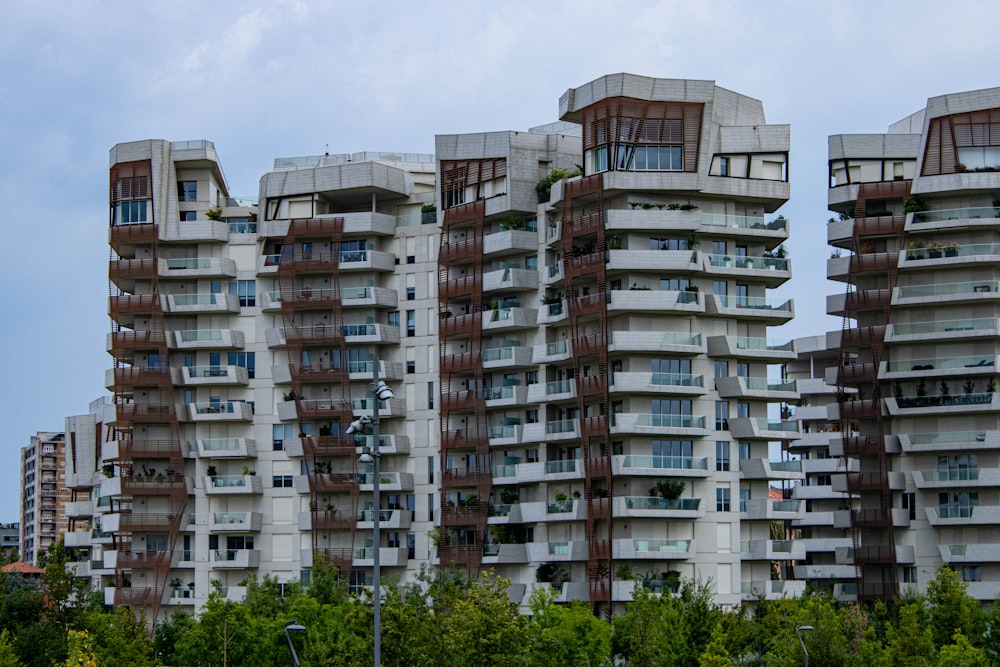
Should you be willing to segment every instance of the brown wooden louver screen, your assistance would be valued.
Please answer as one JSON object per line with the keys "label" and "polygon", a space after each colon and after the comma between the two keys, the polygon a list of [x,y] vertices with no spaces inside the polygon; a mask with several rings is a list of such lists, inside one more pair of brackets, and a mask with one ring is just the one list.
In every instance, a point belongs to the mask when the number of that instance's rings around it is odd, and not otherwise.
{"label": "brown wooden louver screen", "polygon": [[626,98],[614,98],[601,101],[583,110],[583,146],[585,151],[609,143],[618,142],[632,144],[681,144],[683,149],[685,173],[697,171],[698,152],[704,108],[703,103],[650,102]]}
{"label": "brown wooden louver screen", "polygon": [[150,185],[151,173],[151,162],[147,161],[137,161],[115,165],[110,174],[110,200],[112,204],[122,201],[137,199],[147,199],[151,197]]}
{"label": "brown wooden louver screen", "polygon": [[924,158],[920,175],[928,176],[959,172],[958,148],[1000,146],[1000,108],[970,113],[964,113],[932,119],[929,126],[927,142],[924,148]]}

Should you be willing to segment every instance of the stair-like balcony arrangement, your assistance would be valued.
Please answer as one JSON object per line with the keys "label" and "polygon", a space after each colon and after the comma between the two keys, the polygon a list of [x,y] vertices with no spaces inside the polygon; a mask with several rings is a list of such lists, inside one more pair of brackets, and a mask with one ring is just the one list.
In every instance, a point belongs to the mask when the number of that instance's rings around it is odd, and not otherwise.
{"label": "stair-like balcony arrangement", "polygon": [[629,539],[614,539],[612,545],[612,555],[615,560],[630,560],[634,559],[653,560],[686,560],[697,553],[697,545],[695,540],[689,539],[682,539],[633,538]]}
{"label": "stair-like balcony arrangement", "polygon": [[997,299],[1000,295],[1000,282],[991,279],[944,283],[939,283],[924,285],[902,286],[894,288],[892,295],[892,306],[916,306],[939,305],[943,300],[947,300],[949,304],[972,303]]}
{"label": "stair-like balcony arrangement", "polygon": [[668,475],[672,477],[707,477],[711,474],[708,469],[708,459],[704,457],[675,456],[631,455],[617,455],[612,457],[612,471],[615,476],[623,475],[646,476],[662,477]]}
{"label": "stair-like balcony arrangement", "polygon": [[971,318],[914,322],[903,324],[890,324],[887,328],[885,338],[886,342],[903,342],[934,341],[952,339],[992,338],[1000,335],[1000,326],[996,317]]}

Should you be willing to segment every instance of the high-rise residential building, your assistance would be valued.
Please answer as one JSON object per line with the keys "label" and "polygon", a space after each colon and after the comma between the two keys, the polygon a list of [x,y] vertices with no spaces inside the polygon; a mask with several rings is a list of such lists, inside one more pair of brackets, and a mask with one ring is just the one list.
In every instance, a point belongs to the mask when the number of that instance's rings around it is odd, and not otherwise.
{"label": "high-rise residential building", "polygon": [[828,298],[828,312],[844,317],[843,331],[832,336],[831,347],[840,349],[835,382],[844,392],[831,409],[831,418],[841,424],[841,452],[850,463],[844,486],[855,498],[851,509],[833,518],[838,525],[849,526],[859,599],[893,597],[903,586],[924,589],[941,561],[960,572],[971,596],[993,601],[1000,592],[1000,550],[995,529],[1000,507],[995,481],[1000,478],[1000,468],[994,448],[998,440],[996,383],[998,302],[996,220],[1000,214],[1000,88],[932,97],[925,108],[892,125],[886,134],[830,136],[829,146],[830,181],[829,207],[841,216],[828,224],[828,239],[836,250],[828,265],[829,278],[845,282],[846,292]]}
{"label": "high-rise residential building", "polygon": [[21,534],[19,522],[8,523],[0,524],[0,553],[12,550],[17,554],[19,560]]}
{"label": "high-rise residential building", "polygon": [[68,497],[65,487],[64,456],[64,432],[39,432],[30,438],[30,444],[21,449],[21,511],[20,530],[21,560],[30,564],[36,564],[38,555],[57,542],[66,528],[63,506]]}
{"label": "high-rise residential building", "polygon": [[[791,483],[804,477],[798,461],[778,460],[798,436],[796,421],[782,418],[777,405],[798,397],[793,381],[768,379],[795,355],[789,343],[768,338],[768,328],[792,319],[792,303],[767,296],[790,277],[786,219],[772,214],[788,199],[789,127],[766,124],[761,102],[706,82],[612,75],[565,93],[560,101],[560,122],[526,131],[437,136],[436,155],[375,153],[279,158],[261,179],[257,204],[232,199],[212,142],[141,141],[116,145],[111,152],[110,240],[112,401],[66,423],[72,440],[73,544],[91,552],[88,574],[105,587],[108,602],[148,607],[202,605],[215,587],[236,599],[249,574],[298,581],[321,559],[337,566],[353,587],[372,584],[375,548],[385,576],[412,577],[424,563],[493,568],[513,580],[512,595],[524,605],[535,585],[561,584],[561,599],[582,599],[603,610],[631,599],[635,578],[653,590],[669,590],[681,575],[713,581],[719,603],[800,592],[804,583],[772,579],[772,563],[799,558],[789,541],[772,537],[772,522],[802,519],[805,503],[792,496]],[[378,404],[381,506],[374,507],[372,468],[358,459],[374,435],[347,435],[348,424],[375,413],[374,378],[388,383],[396,398]],[[376,511],[382,529],[378,545],[372,534]],[[787,487],[780,499],[771,498],[773,484]]]}

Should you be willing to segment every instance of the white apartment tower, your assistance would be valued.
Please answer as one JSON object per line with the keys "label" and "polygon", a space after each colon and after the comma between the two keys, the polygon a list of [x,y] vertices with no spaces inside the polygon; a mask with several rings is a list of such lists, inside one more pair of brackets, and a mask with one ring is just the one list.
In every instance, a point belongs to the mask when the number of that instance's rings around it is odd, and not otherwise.
{"label": "white apartment tower", "polygon": [[894,597],[904,585],[924,589],[938,563],[944,562],[960,571],[971,596],[993,601],[1000,592],[1000,547],[995,528],[1000,512],[998,443],[996,377],[998,316],[997,229],[1000,207],[1000,88],[941,96],[929,99],[926,108],[891,126],[887,134],[830,136],[830,175],[829,206],[842,215],[827,226],[830,244],[848,252],[829,260],[828,277],[846,283],[846,293],[829,297],[828,312],[844,316],[844,329],[830,337],[830,347],[841,350],[835,380],[842,390],[856,389],[856,400],[844,392],[830,415],[842,425],[839,452],[850,461],[845,487],[855,498],[852,509],[834,517],[835,524],[851,530],[858,599]]}
{"label": "white apartment tower", "polygon": [[21,449],[20,540],[20,558],[24,563],[36,564],[38,555],[57,542],[67,525],[62,506],[68,498],[64,482],[64,432],[39,432],[30,438],[30,443]]}
{"label": "white apartment tower", "polygon": [[[761,102],[704,82],[613,75],[568,91],[559,102],[562,122],[528,131],[437,136],[436,155],[365,153],[280,159],[260,180],[258,204],[233,200],[211,141],[119,143],[111,152],[111,311],[112,402],[66,427],[95,437],[94,461],[77,452],[71,487],[93,504],[74,508],[73,543],[91,550],[88,574],[104,586],[109,603],[200,607],[215,587],[237,600],[249,574],[298,581],[320,558],[337,566],[352,586],[371,585],[375,548],[386,576],[410,577],[424,563],[494,568],[515,582],[510,592],[523,605],[535,585],[561,584],[562,599],[582,599],[603,610],[630,599],[635,576],[653,590],[670,589],[680,575],[715,581],[718,601],[732,604],[748,596],[795,594],[802,582],[771,581],[771,562],[799,558],[786,540],[771,540],[771,522],[803,518],[801,500],[769,500],[769,488],[803,478],[798,462],[770,461],[769,451],[798,438],[797,422],[779,418],[778,404],[798,397],[793,383],[769,380],[769,367],[794,358],[790,343],[770,340],[767,329],[792,319],[792,303],[767,297],[791,275],[781,244],[788,236],[787,220],[771,216],[788,198],[789,127],[766,124]],[[372,380],[377,375],[396,395],[380,406],[381,507],[374,507],[372,470],[357,459],[373,435],[347,435],[348,424],[373,412]],[[375,511],[382,527],[379,545],[372,540]]]}

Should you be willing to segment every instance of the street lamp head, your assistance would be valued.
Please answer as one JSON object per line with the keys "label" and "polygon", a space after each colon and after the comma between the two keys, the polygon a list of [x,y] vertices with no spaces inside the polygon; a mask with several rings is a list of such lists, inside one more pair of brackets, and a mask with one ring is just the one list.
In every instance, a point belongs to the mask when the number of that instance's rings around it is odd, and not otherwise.
{"label": "street lamp head", "polygon": [[359,458],[359,462],[363,464],[370,464],[374,462],[374,457],[370,450],[371,449],[366,448]]}
{"label": "street lamp head", "polygon": [[363,433],[366,426],[372,423],[372,419],[366,415],[364,415],[351,423],[348,427],[345,432],[348,435],[354,435]]}
{"label": "street lamp head", "polygon": [[798,626],[797,630],[804,631],[812,631],[814,630],[813,626],[807,625],[801,625],[803,626]]}
{"label": "street lamp head", "polygon": [[285,624],[284,628],[288,631],[306,631],[305,627],[293,619]]}
{"label": "street lamp head", "polygon": [[385,401],[394,398],[394,394],[384,381],[379,381],[374,388],[374,393],[378,400]]}

